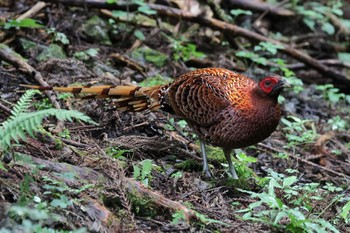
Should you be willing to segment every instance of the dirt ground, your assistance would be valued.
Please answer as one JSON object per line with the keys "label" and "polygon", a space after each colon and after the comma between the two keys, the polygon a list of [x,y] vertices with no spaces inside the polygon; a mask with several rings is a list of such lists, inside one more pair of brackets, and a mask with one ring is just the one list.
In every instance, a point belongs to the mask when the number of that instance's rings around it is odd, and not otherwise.
{"label": "dirt ground", "polygon": [[[0,232],[48,232],[52,229],[60,232],[286,232],[290,217],[281,218],[276,224],[244,218],[244,214],[237,211],[246,209],[261,199],[242,190],[257,193],[268,193],[268,177],[296,176],[298,188],[289,191],[300,192],[290,199],[286,187],[275,188],[275,196],[289,208],[308,206],[307,217],[316,216],[332,223],[341,232],[350,232],[349,222],[338,216],[349,199],[350,165],[350,126],[349,89],[346,82],[336,80],[284,54],[280,56],[291,64],[300,65],[290,69],[305,83],[295,92],[295,86],[284,91],[282,102],[283,119],[275,132],[267,139],[257,145],[235,151],[236,155],[243,153],[255,160],[236,161],[240,180],[236,181],[229,178],[225,159],[221,151],[209,146],[209,162],[214,176],[211,180],[202,175],[202,162],[197,138],[183,121],[167,113],[146,111],[137,113],[116,111],[110,99],[85,99],[53,95],[60,108],[78,110],[89,116],[97,125],[76,121],[64,123],[50,117],[43,119],[43,129],[33,137],[14,143],[11,150],[2,154],[4,170],[0,169]],[[22,61],[31,66],[35,71],[14,65],[19,63],[2,62],[0,66],[0,91],[1,99],[0,122],[6,121],[11,114],[8,110],[14,106],[25,91],[19,84],[38,84],[36,74],[40,74],[43,80],[53,86],[63,86],[74,83],[118,85],[132,82],[154,84],[154,76],[160,75],[161,82],[166,82],[191,69],[210,66],[227,68],[239,72],[251,72],[256,69],[268,72],[268,67],[254,64],[244,58],[235,56],[238,50],[227,43],[220,43],[225,34],[197,23],[166,18],[153,15],[149,17],[157,22],[156,26],[147,25],[148,21],[112,22],[105,12],[93,7],[47,2],[44,8],[31,17],[42,23],[46,28],[11,28],[0,32],[0,41],[26,59]],[[267,15],[261,22],[269,24],[266,29],[261,25],[260,30],[279,31],[288,37],[299,36],[293,42],[300,44],[307,43],[305,50],[318,60],[334,58],[336,53],[330,42],[323,37],[301,38],[308,30],[300,25],[300,19],[287,19],[288,27],[283,27],[282,20],[270,25],[280,17]],[[173,43],[168,37],[179,38],[181,33],[189,41],[197,46],[196,50],[205,53],[205,58],[173,59]],[[1,1],[4,19],[13,19],[30,9],[36,1],[22,0],[15,3]],[[150,48],[166,55],[165,61],[141,59],[135,53],[140,48]],[[55,105],[43,94],[36,94],[31,103],[31,112]],[[135,170],[144,171],[145,160],[151,160],[153,165],[149,175],[135,177]],[[54,41],[56,31],[66,34],[70,44],[64,44],[63,40]],[[341,91],[321,90],[318,85],[333,84]],[[254,215],[270,209],[265,204],[254,209]],[[59,45],[63,51],[47,52],[53,43]],[[240,25],[249,20],[255,19],[262,13],[254,13],[254,18],[243,18],[238,21]],[[85,52],[90,48],[97,49],[97,56]],[[87,33],[96,29],[91,27],[98,27],[99,36]],[[306,190],[311,184],[318,184],[314,191]],[[134,31],[140,31],[146,38],[140,39]],[[250,42],[242,37],[237,45]],[[338,70],[349,74],[349,68],[342,68]],[[100,17],[91,24],[87,23],[96,16]],[[172,25],[170,31],[166,28],[165,23]],[[49,33],[47,28],[54,28],[55,32]],[[338,42],[344,41],[340,34]],[[160,54],[151,54],[158,59]]]}

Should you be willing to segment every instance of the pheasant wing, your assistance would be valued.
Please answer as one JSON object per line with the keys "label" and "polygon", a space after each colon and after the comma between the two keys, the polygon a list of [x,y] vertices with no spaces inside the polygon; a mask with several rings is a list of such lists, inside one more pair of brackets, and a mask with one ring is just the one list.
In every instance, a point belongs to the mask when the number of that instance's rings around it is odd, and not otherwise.
{"label": "pheasant wing", "polygon": [[213,124],[219,120],[220,114],[222,111],[230,105],[229,99],[227,98],[227,94],[224,89],[225,85],[223,77],[207,74],[201,74],[188,78],[181,78],[175,82],[170,89],[170,94],[173,98],[172,103],[173,108],[176,114],[198,125],[204,126],[208,126]]}

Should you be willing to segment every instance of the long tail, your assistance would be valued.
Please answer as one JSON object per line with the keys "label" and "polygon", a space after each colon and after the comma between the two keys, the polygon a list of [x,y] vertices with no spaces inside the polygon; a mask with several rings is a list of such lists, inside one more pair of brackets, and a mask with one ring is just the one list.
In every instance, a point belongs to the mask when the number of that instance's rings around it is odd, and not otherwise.
{"label": "long tail", "polygon": [[148,109],[154,111],[159,110],[160,106],[161,108],[162,89],[163,91],[165,86],[139,87],[141,86],[81,86],[61,87],[43,86],[25,85],[21,85],[21,86],[32,89],[37,89],[41,91],[51,90],[61,92],[67,92],[77,94],[87,94],[89,95],[82,98],[111,98],[115,99],[115,105],[118,110],[129,111],[142,111]]}

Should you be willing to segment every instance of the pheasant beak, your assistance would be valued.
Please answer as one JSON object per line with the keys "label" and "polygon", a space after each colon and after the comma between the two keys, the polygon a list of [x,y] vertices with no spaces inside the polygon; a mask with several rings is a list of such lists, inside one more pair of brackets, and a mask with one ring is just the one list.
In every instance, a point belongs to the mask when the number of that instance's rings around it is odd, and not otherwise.
{"label": "pheasant beak", "polygon": [[291,87],[291,85],[289,81],[285,79],[281,79],[278,84],[278,86],[280,86],[284,88],[284,87],[288,87],[286,88]]}

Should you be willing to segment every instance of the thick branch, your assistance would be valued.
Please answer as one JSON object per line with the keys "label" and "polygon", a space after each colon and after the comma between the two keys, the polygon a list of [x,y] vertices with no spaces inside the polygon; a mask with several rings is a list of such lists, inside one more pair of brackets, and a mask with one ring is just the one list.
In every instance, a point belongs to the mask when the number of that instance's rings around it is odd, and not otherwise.
{"label": "thick branch", "polygon": [[[155,4],[149,4],[148,6],[152,9],[156,11],[159,15],[184,20],[201,24],[211,28],[217,30],[227,33],[231,33],[233,37],[234,36],[241,36],[254,41],[267,41],[276,44],[282,45],[283,47],[281,51],[302,62],[308,65],[323,74],[328,76],[332,78],[341,84],[350,85],[350,80],[343,74],[322,64],[322,63],[299,50],[293,48],[278,41],[264,36],[233,24],[227,23],[223,21],[212,18],[205,17],[198,15],[192,14],[192,13],[169,7]],[[136,6],[132,4],[128,5],[107,4],[105,1],[91,0],[45,0],[49,2],[65,3],[63,4],[87,6],[100,8],[121,9],[133,10]]]}
{"label": "thick branch", "polygon": [[229,8],[235,8],[235,7],[258,12],[268,12],[268,14],[272,14],[274,15],[288,17],[293,16],[296,14],[294,12],[284,8],[277,6],[277,7],[267,3],[255,0],[248,0],[250,1],[244,0],[226,0],[222,3],[227,6],[228,4]]}

